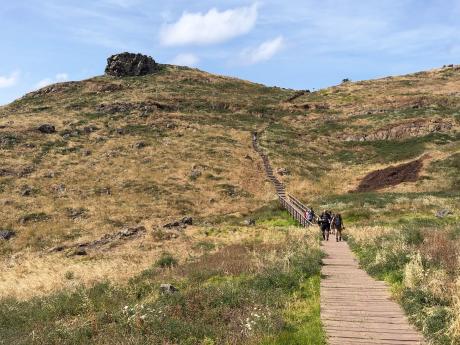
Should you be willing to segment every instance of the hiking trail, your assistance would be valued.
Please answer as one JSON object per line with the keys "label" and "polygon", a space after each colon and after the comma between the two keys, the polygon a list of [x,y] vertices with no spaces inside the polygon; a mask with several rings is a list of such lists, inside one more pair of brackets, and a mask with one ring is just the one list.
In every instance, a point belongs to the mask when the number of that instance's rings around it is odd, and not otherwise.
{"label": "hiking trail", "polygon": [[406,316],[399,305],[390,299],[389,287],[384,282],[375,280],[359,267],[358,263],[346,242],[338,242],[331,240],[323,242],[323,249],[327,256],[323,261],[321,288],[321,318],[331,345],[372,344],[386,344],[390,345],[403,344],[410,345],[423,344],[423,338],[409,323]]}
{"label": "hiking trail", "polygon": [[[375,280],[359,267],[357,260],[346,242],[337,242],[332,238],[328,241],[323,241],[323,250],[326,256],[323,260],[321,287],[321,319],[330,345],[409,345],[424,344],[423,336],[410,325],[406,316],[400,306],[391,299],[388,285],[384,282]],[[258,133],[254,132],[252,136],[253,149],[261,156],[268,179],[274,184],[280,203],[302,226],[313,225],[304,218],[307,207],[294,197],[286,193],[285,186],[275,177],[267,155],[263,152],[258,143]]]}

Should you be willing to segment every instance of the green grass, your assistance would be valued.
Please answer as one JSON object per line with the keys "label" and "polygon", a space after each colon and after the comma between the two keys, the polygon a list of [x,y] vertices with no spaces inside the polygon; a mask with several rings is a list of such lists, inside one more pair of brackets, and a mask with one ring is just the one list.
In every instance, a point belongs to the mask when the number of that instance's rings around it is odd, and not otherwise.
{"label": "green grass", "polygon": [[[451,216],[444,218],[438,218],[434,216],[439,207],[440,202],[452,204],[453,208],[460,200],[457,190],[451,190],[449,191],[426,192],[410,193],[373,192],[359,193],[350,193],[339,195],[331,195],[318,198],[311,203],[312,207],[316,210],[325,209],[332,209],[341,213],[346,224],[363,225],[387,225],[398,226],[402,225],[424,227],[450,225],[458,221],[458,216]],[[436,200],[430,203],[421,202],[429,198],[433,198]],[[409,200],[417,206],[416,212],[408,201]],[[399,202],[401,207],[395,207]]]}
{"label": "green grass", "polygon": [[172,255],[168,253],[164,253],[161,257],[160,260],[159,258],[155,264],[155,265],[162,268],[171,268],[175,266],[177,266],[178,262]]}
{"label": "green grass", "polygon": [[301,289],[295,295],[289,309],[285,310],[286,318],[286,329],[279,334],[268,337],[260,342],[261,345],[319,345],[326,344],[326,339],[325,332],[322,326],[320,318],[320,275],[314,275],[301,285]]}
{"label": "green grass", "polygon": [[[321,253],[318,249],[311,249],[304,243],[291,239],[288,228],[280,228],[285,235],[277,247],[276,255],[257,242],[234,245],[226,255],[225,248],[215,253],[207,252],[202,259],[178,264],[172,256],[166,254],[150,268],[133,278],[126,286],[103,282],[88,288],[80,287],[73,291],[63,291],[44,297],[23,301],[12,299],[0,299],[0,344],[35,344],[39,345],[66,344],[162,344],[167,343],[196,345],[209,344],[247,344],[262,338],[268,344],[324,344],[324,336],[319,317],[319,277]],[[160,283],[171,282],[180,291],[172,294],[160,294],[158,290]],[[250,264],[253,253],[257,253],[264,263],[260,269]],[[290,265],[286,268],[283,258],[289,253]],[[215,247],[203,242],[203,247],[208,251]],[[75,279],[71,272],[65,275],[67,280]]]}

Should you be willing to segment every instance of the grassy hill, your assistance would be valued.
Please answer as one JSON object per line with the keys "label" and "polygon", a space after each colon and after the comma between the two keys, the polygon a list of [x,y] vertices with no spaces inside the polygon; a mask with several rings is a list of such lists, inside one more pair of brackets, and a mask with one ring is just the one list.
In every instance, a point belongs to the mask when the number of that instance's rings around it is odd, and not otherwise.
{"label": "grassy hill", "polygon": [[[35,333],[35,343],[107,343],[141,343],[148,341],[164,344],[277,343],[284,344],[293,339],[322,343],[320,325],[310,323],[318,317],[319,254],[315,228],[301,234],[277,207],[274,189],[264,178],[261,161],[251,148],[251,131],[261,132],[261,143],[290,192],[317,209],[326,208],[342,212],[350,242],[369,272],[393,283],[395,294],[415,322],[436,343],[446,344],[460,338],[459,244],[460,178],[460,67],[454,66],[403,76],[343,84],[314,92],[280,89],[176,66],[162,65],[159,73],[142,77],[96,77],[85,81],[56,84],[31,93],[0,109],[0,229],[16,233],[10,240],[0,240],[0,298],[0,329],[5,343],[25,339],[22,343],[32,343],[28,335]],[[186,292],[168,301],[158,294],[159,283],[173,282]],[[266,309],[268,317],[255,331],[244,322],[253,312],[246,307]],[[139,305],[167,311],[168,317],[143,321]],[[193,217],[193,225],[169,229],[162,226],[189,216]],[[205,298],[196,311],[188,305],[198,296]],[[56,129],[45,134],[37,129],[46,123]],[[299,246],[292,241],[307,236],[308,247]],[[247,217],[256,218],[256,227],[242,224]],[[441,209],[452,213],[442,218],[435,215]],[[262,293],[270,296],[262,300],[254,297]],[[364,188],[362,180],[373,172]],[[317,339],[306,339],[308,333],[317,335]],[[225,263],[235,257],[229,268]],[[172,332],[179,327],[183,334]]]}

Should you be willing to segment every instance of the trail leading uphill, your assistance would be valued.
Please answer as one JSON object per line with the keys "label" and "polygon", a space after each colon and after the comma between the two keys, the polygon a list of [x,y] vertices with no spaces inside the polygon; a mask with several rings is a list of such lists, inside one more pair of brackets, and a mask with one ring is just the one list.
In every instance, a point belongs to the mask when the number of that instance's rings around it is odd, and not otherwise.
{"label": "trail leading uphill", "polygon": [[[387,285],[383,282],[375,280],[362,270],[346,242],[324,241],[323,246],[326,256],[323,262],[321,289],[321,317],[330,345],[354,345],[361,344],[400,345],[408,345],[423,344],[423,338],[409,323],[399,304],[391,300]],[[303,226],[314,225],[307,221],[304,215],[307,207],[298,200],[286,193],[284,185],[273,175],[273,170],[268,157],[262,150],[258,143],[258,133],[253,133],[253,146],[262,158],[266,175],[275,186],[281,205]]]}

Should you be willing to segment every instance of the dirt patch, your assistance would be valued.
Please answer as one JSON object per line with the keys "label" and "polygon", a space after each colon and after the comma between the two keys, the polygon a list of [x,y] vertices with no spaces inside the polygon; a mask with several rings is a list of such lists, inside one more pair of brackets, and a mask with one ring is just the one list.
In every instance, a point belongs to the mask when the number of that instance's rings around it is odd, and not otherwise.
{"label": "dirt patch", "polygon": [[394,186],[404,182],[414,182],[418,180],[420,172],[423,166],[423,158],[411,161],[411,162],[374,171],[365,176],[361,181],[355,192],[363,192],[372,191],[391,186]]}

